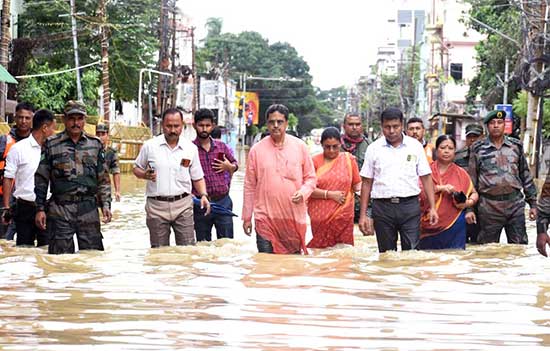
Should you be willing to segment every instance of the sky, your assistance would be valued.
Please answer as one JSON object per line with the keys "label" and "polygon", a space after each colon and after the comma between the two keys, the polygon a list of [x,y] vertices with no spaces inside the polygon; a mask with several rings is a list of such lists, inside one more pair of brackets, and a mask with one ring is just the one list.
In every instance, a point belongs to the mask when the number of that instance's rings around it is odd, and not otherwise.
{"label": "sky", "polygon": [[313,84],[323,90],[342,86],[350,86],[356,82],[360,76],[370,74],[369,66],[375,63],[377,48],[385,44],[387,37],[385,31],[387,20],[390,15],[391,0],[343,0],[335,1],[321,0],[317,1],[295,0],[262,1],[254,0],[229,1],[225,0],[201,0],[197,1],[179,0],[179,6],[183,13],[192,18],[191,24],[196,27],[196,33],[198,40],[206,35],[205,25],[206,19],[212,17],[219,17],[223,19],[222,32],[238,33],[246,30],[258,32],[272,43],[279,41],[290,43],[310,66],[310,73],[313,77]]}

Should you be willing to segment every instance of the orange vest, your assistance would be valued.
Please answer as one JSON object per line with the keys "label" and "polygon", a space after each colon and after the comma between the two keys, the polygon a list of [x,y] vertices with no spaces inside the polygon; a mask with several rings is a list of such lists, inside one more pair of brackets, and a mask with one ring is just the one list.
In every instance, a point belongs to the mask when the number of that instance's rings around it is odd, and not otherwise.
{"label": "orange vest", "polygon": [[[0,153],[2,149],[4,146],[4,150],[2,154],[1,152],[0,163],[0,195],[3,195],[3,186],[4,172],[6,163],[6,159],[9,151],[10,149],[16,142],[15,138],[13,138],[9,132],[6,136],[5,141],[5,145],[0,145]],[[0,144],[4,142],[4,140],[0,140]]]}

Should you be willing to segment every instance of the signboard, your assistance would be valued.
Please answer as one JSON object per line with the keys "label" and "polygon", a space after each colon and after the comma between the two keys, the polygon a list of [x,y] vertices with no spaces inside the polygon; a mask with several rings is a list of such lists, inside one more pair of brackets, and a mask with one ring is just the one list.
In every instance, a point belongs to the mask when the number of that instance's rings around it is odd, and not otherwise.
{"label": "signboard", "polygon": [[514,123],[512,105],[510,104],[496,104],[495,106],[495,110],[505,111],[506,112],[505,125],[505,134],[509,135],[512,134],[513,130],[513,121]]}
{"label": "signboard", "polygon": [[[253,92],[246,92],[245,95],[245,107],[244,105],[245,110],[244,115],[246,124],[249,125],[253,124],[256,125],[259,123],[259,97],[257,93]],[[236,100],[235,102],[238,113],[239,119],[241,116],[241,106],[240,106],[242,98],[242,92],[236,92]]]}

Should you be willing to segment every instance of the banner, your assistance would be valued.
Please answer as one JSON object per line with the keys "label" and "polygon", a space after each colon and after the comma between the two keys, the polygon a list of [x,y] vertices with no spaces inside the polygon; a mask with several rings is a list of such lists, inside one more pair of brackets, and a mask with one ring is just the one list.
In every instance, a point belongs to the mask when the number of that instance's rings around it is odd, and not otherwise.
{"label": "banner", "polygon": [[[259,97],[257,93],[253,92],[246,92],[244,102],[245,102],[244,107],[245,110],[244,113],[245,120],[247,125],[251,125],[252,124],[257,125],[259,122]],[[244,93],[238,91],[236,94],[236,98],[235,102],[238,113],[239,118],[243,118],[242,109],[242,94]]]}
{"label": "banner", "polygon": [[505,123],[505,134],[510,135],[512,134],[513,130],[514,117],[513,116],[513,106],[510,104],[496,104],[495,106],[495,110],[501,110],[506,112]]}

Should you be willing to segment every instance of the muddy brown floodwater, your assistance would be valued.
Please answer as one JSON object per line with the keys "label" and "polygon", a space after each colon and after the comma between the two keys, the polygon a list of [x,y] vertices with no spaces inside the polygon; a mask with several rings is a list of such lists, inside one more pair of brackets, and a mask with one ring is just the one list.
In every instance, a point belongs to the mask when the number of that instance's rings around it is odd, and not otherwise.
{"label": "muddy brown floodwater", "polygon": [[[343,350],[366,349],[392,350],[541,350],[550,348],[550,260],[540,257],[533,245],[535,238],[534,224],[529,223],[529,246],[499,244],[469,247],[464,251],[387,253],[379,256],[374,238],[356,235],[356,246],[314,251],[310,256],[277,256],[257,253],[254,240],[243,234],[240,219],[235,220],[236,238],[198,244],[193,247],[169,247],[150,250],[144,214],[144,183],[126,174],[123,178],[123,201],[114,205],[114,222],[103,227],[105,252],[83,252],[73,255],[48,256],[44,249],[16,248],[13,242],[0,241],[0,350],[194,350],[199,349],[222,350]],[[234,175],[232,194],[237,214],[241,211],[243,173]]]}

